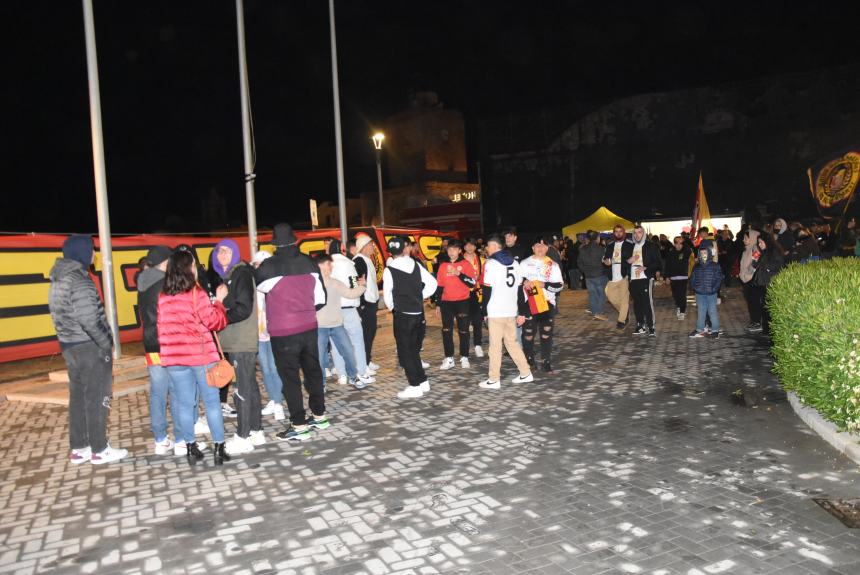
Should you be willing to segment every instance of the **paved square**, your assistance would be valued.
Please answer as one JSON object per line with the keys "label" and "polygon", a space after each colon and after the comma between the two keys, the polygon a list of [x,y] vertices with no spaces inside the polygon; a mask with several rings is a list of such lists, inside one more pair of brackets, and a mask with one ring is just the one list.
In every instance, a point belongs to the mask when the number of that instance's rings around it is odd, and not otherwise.
{"label": "paved square", "polygon": [[[564,292],[556,330],[557,374],[526,385],[503,384],[501,391],[481,391],[475,384],[486,375],[487,359],[472,360],[472,368],[440,372],[441,346],[438,328],[429,328],[424,357],[431,362],[431,393],[421,400],[399,401],[393,395],[404,383],[396,364],[389,326],[381,331],[376,360],[384,366],[378,383],[361,392],[329,383],[329,411],[334,425],[301,445],[271,443],[218,469],[210,462],[191,470],[183,458],[153,456],[145,392],[116,399],[111,415],[111,436],[115,445],[129,448],[133,457],[117,465],[73,467],[67,460],[67,420],[62,406],[0,402],[0,426],[3,430],[0,476],[0,573],[173,573],[322,574],[693,573],[860,573],[860,530],[849,530],[812,501],[812,497],[859,497],[858,468],[809,431],[793,414],[771,373],[767,348],[742,332],[746,314],[739,290],[733,288],[720,310],[727,336],[719,341],[687,339],[694,320],[676,321],[667,288],[658,289],[657,338],[635,337],[584,315],[585,292]],[[269,438],[281,427],[264,417]],[[742,389],[747,404],[737,405],[731,394]],[[507,359],[504,376],[515,376]]]}

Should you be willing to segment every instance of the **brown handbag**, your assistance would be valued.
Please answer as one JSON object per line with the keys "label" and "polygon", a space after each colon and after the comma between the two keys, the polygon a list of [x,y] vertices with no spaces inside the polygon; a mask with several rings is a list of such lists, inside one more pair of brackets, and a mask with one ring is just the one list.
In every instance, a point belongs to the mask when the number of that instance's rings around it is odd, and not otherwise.
{"label": "brown handbag", "polygon": [[[217,332],[210,332],[214,337],[219,354],[219,360],[215,365],[210,368],[206,368],[206,375],[207,383],[210,387],[223,388],[235,379],[235,370],[232,364],[226,359],[222,349]],[[193,302],[195,314],[202,323],[196,308],[196,285],[193,292]]]}

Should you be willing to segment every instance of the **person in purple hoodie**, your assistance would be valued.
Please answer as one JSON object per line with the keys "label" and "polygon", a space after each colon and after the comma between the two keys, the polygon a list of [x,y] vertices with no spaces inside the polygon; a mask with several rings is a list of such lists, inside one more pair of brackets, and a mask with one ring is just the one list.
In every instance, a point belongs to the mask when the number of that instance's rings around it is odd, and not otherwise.
{"label": "person in purple hoodie", "polygon": [[[284,391],[290,416],[290,425],[276,436],[280,441],[303,441],[310,438],[310,429],[327,429],[331,424],[326,416],[323,377],[319,356],[316,312],[326,304],[327,296],[318,265],[309,257],[299,251],[296,238],[290,224],[280,223],[274,226],[272,243],[276,249],[274,256],[265,260],[255,272],[258,291],[266,294],[266,317],[277,369],[284,386]],[[300,370],[304,373],[304,384],[312,417],[306,418]]]}

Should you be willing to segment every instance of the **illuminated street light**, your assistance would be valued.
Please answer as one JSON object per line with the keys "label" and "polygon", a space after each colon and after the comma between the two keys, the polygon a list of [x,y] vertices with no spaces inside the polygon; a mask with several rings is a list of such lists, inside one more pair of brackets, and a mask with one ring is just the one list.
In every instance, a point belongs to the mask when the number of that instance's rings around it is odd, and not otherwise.
{"label": "illuminated street light", "polygon": [[379,204],[380,216],[380,227],[384,227],[383,187],[382,182],[381,160],[382,144],[385,138],[385,134],[378,132],[371,137],[376,153],[376,161],[378,185]]}

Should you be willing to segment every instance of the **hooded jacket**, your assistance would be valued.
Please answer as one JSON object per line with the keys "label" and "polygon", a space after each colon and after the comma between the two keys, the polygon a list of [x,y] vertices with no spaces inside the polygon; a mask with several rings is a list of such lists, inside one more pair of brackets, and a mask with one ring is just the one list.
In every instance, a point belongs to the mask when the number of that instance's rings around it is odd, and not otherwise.
{"label": "hooded jacket", "polygon": [[[354,262],[350,259],[342,254],[338,252],[330,254],[332,258],[332,272],[331,277],[339,281],[348,288],[353,288],[357,286],[358,273]],[[351,308],[358,307],[361,302],[360,296],[354,298],[346,297],[340,297],[339,306],[343,308]]]}
{"label": "hooded jacket", "polygon": [[751,241],[745,247],[741,259],[739,270],[739,276],[741,280],[745,284],[752,280],[756,271],[753,265],[753,259],[752,255],[757,248],[756,244],[760,235],[758,231],[754,230],[748,230],[748,235]]}
{"label": "hooded jacket", "polygon": [[138,295],[138,308],[143,328],[143,345],[146,353],[160,353],[160,348],[158,338],[157,322],[158,316],[158,299],[162,289],[166,273],[154,267],[143,270],[138,277],[137,281]]}
{"label": "hooded jacket", "polygon": [[226,308],[219,302],[211,303],[205,291],[196,284],[191,290],[174,295],[160,294],[158,302],[158,339],[160,346],[160,363],[164,366],[202,366],[218,361],[219,355],[211,331],[219,331],[227,325]]}
{"label": "hooded jacket", "polygon": [[245,352],[256,353],[258,349],[258,324],[256,292],[252,268],[246,262],[240,262],[232,266],[224,277],[225,284],[228,288],[228,294],[223,303],[226,310],[228,324],[219,334],[223,351],[236,353]]}
{"label": "hooded jacket", "polygon": [[681,250],[677,250],[673,247],[667,254],[665,264],[665,277],[670,278],[676,277],[680,278],[684,278],[688,276],[689,272],[690,256],[692,252],[689,247],[683,245]]}
{"label": "hooded jacket", "polygon": [[788,228],[786,221],[781,218],[777,218],[774,223],[776,224],[780,224],[780,230],[776,235],[776,239],[786,253],[790,253],[794,249],[795,239],[793,233]]}
{"label": "hooded jacket", "polygon": [[753,266],[757,269],[753,279],[754,285],[767,288],[775,275],[782,269],[784,262],[784,258],[777,247],[775,245],[769,249],[760,253],[759,259],[753,261]]}
{"label": "hooded jacket", "polygon": [[654,242],[650,241],[643,234],[643,239],[638,244],[634,242],[629,244],[629,249],[626,244],[622,249],[622,259],[625,263],[629,258],[633,256],[636,246],[641,244],[641,252],[642,262],[641,267],[644,267],[644,273],[645,277],[639,278],[632,277],[632,265],[627,263],[627,270],[631,280],[638,279],[653,279],[662,268],[662,261],[659,248]]}
{"label": "hooded jacket", "polygon": [[58,258],[50,272],[49,307],[51,318],[62,349],[90,342],[95,343],[99,349],[109,353],[112,348],[112,338],[103,307],[94,283],[90,277],[84,264],[74,259]]}
{"label": "hooded jacket", "polygon": [[271,336],[278,337],[300,334],[317,328],[316,311],[322,308],[328,299],[318,266],[310,257],[302,253],[295,244],[279,247],[271,258],[266,259],[254,273],[258,291],[267,294],[266,307],[267,327]]}
{"label": "hooded jacket", "polygon": [[717,293],[722,285],[723,275],[719,264],[714,261],[710,249],[699,249],[700,258],[693,269],[690,279],[690,283],[694,292],[700,295],[711,295]]}

